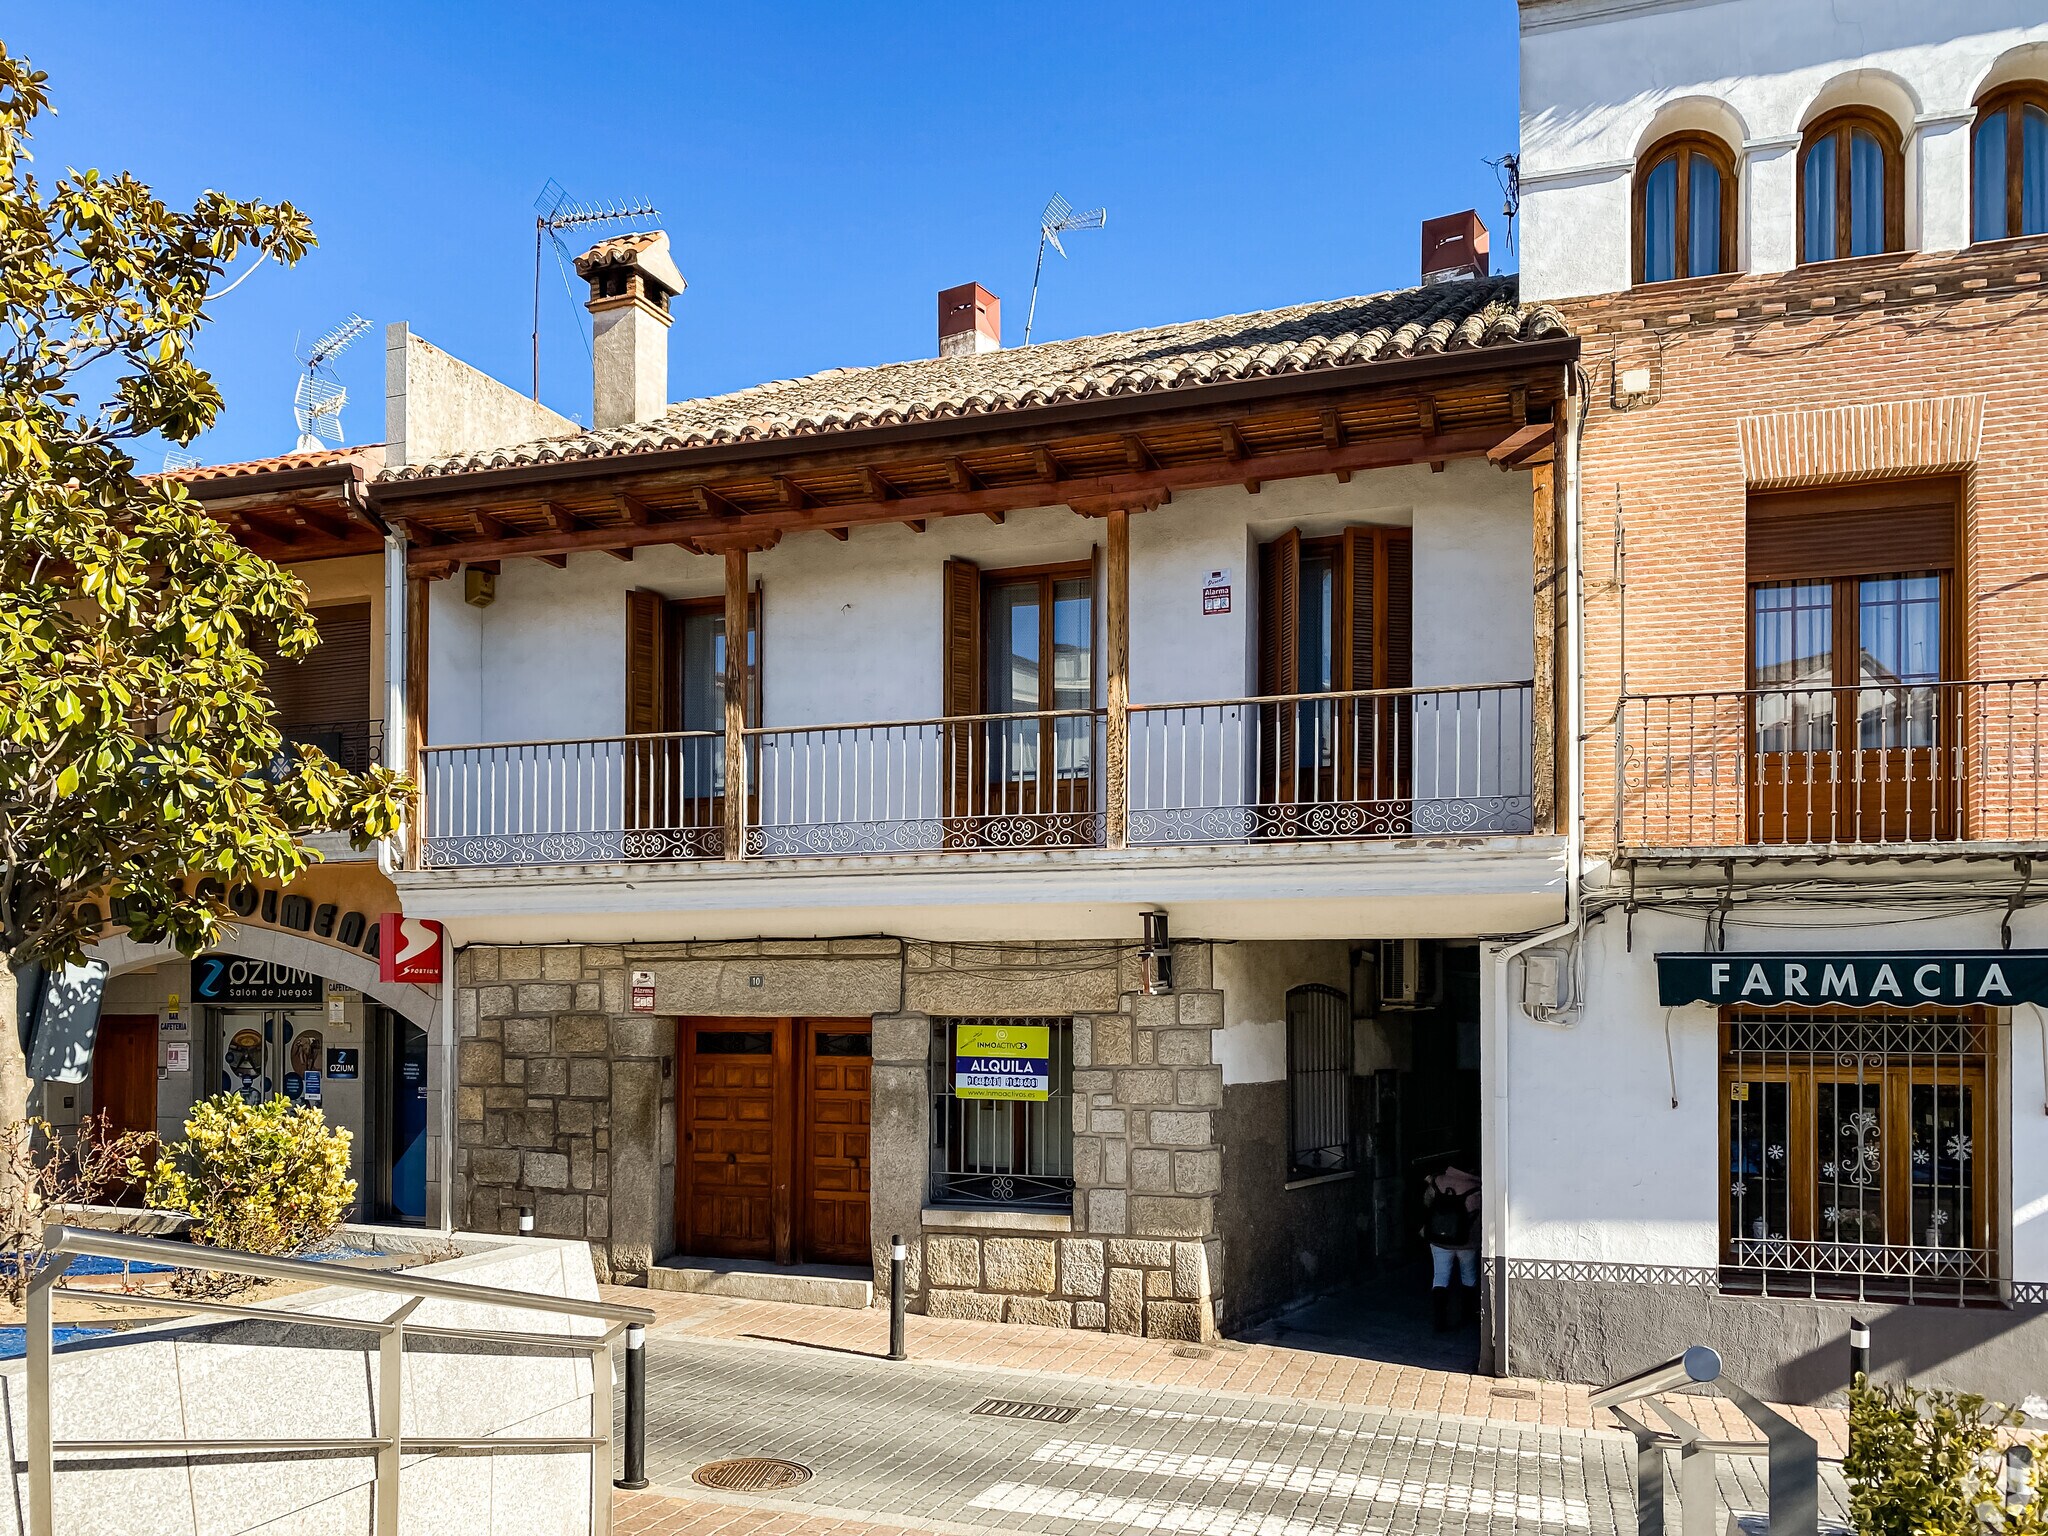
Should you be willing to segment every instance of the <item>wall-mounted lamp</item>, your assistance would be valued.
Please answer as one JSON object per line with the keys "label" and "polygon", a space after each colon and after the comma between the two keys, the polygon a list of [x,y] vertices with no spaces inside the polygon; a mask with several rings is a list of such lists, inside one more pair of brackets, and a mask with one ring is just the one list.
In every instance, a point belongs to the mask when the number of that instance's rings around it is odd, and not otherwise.
{"label": "wall-mounted lamp", "polygon": [[1173,987],[1171,943],[1168,928],[1167,912],[1155,909],[1142,912],[1143,934],[1140,952],[1143,969],[1144,991],[1149,995],[1161,995],[1171,992]]}

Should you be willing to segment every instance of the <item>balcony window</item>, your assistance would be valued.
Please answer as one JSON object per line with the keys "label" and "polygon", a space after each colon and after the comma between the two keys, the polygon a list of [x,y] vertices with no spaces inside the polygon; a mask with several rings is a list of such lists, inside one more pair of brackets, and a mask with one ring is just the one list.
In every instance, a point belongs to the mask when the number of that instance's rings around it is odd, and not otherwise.
{"label": "balcony window", "polygon": [[1734,271],[1737,220],[1735,160],[1725,145],[1708,135],[1687,132],[1662,139],[1644,155],[1638,165],[1636,282],[1653,283]]}
{"label": "balcony window", "polygon": [[1748,771],[1750,840],[1762,842],[1889,842],[1945,835],[1958,809],[1957,767],[1961,728],[1945,690],[1953,648],[1956,491],[1953,482],[1940,481],[1827,496],[1783,495],[1753,498],[1749,518],[1750,762]]}
{"label": "balcony window", "polygon": [[265,682],[285,742],[274,772],[284,772],[298,748],[315,747],[347,769],[359,772],[373,765],[381,754],[381,725],[372,698],[372,627],[369,603],[320,606],[311,611],[320,642],[303,656],[288,660],[279,657],[270,641],[259,638],[254,646],[263,657]]}
{"label": "balcony window", "polygon": [[2048,233],[2048,85],[2034,82],[1997,92],[1984,103],[1975,126],[1973,138],[1973,240],[1983,242]]}
{"label": "balcony window", "polygon": [[1950,1299],[1987,1295],[1998,1273],[1992,1202],[1997,1141],[1995,1080],[1997,1028],[1981,1013],[1878,1010],[1867,1014],[1792,1011],[1765,1013],[1730,1010],[1721,1021],[1721,1226],[1724,1287],[1776,1293]]}

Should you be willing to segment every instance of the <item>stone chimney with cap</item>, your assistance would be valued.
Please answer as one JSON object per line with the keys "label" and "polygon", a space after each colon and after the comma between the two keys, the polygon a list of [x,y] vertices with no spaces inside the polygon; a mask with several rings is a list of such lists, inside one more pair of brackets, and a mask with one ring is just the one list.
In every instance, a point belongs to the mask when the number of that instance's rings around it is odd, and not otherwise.
{"label": "stone chimney with cap", "polygon": [[938,296],[939,356],[950,357],[990,352],[1001,349],[1000,300],[976,283],[969,283],[941,291]]}
{"label": "stone chimney with cap", "polygon": [[665,232],[649,231],[616,236],[600,242],[575,260],[576,272],[590,283],[587,305],[593,316],[594,401],[593,427],[603,429],[659,417],[667,407],[667,348],[671,298],[683,291],[686,283],[672,260]]}
{"label": "stone chimney with cap", "polygon": [[1425,220],[1421,227],[1421,280],[1423,285],[1488,276],[1490,267],[1489,238],[1486,226],[1474,210],[1467,211]]}

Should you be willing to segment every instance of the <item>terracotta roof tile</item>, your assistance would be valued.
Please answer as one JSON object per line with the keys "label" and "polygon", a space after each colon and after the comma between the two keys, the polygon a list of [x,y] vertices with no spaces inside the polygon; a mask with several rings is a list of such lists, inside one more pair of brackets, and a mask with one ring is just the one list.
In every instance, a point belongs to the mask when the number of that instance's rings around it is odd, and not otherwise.
{"label": "terracotta roof tile", "polygon": [[202,465],[166,472],[164,477],[192,484],[204,483],[283,471],[317,468],[354,461],[373,474],[382,467],[384,458],[383,444],[287,453],[266,458],[213,465]]}
{"label": "terracotta roof tile", "polygon": [[1552,307],[1519,303],[1514,276],[1471,280],[972,355],[834,370],[673,405],[652,420],[442,458],[383,472],[385,480],[417,480],[471,472],[753,441],[813,436],[864,428],[1003,413],[1088,399],[1154,393],[1246,378],[1315,371],[1568,336],[1563,317]]}

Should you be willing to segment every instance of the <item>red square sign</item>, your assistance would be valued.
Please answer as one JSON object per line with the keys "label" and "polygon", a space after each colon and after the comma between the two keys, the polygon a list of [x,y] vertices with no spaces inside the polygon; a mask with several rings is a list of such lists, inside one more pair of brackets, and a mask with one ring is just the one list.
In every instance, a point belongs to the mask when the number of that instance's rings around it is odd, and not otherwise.
{"label": "red square sign", "polygon": [[408,917],[395,913],[386,913],[380,918],[379,951],[380,980],[435,985],[443,980],[442,952],[443,925],[437,921]]}

